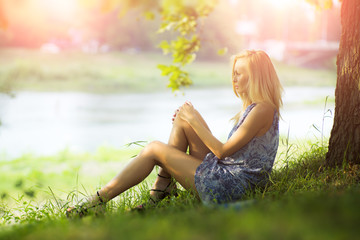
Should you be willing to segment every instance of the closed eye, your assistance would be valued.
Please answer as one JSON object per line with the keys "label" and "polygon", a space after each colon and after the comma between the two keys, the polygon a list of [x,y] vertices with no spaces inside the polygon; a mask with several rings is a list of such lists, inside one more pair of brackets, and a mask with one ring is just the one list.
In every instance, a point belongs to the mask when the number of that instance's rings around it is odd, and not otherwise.
{"label": "closed eye", "polygon": [[241,73],[234,72],[234,76],[236,76],[236,77],[241,75],[239,74]]}

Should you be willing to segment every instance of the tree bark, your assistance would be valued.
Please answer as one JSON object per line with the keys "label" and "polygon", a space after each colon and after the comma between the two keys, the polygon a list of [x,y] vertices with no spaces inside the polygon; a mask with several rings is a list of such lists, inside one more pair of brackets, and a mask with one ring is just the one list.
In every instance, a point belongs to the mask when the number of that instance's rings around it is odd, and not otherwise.
{"label": "tree bark", "polygon": [[342,31],[337,61],[337,81],[335,93],[335,108],[334,123],[329,142],[329,149],[326,158],[327,165],[332,166],[338,166],[347,163],[360,164],[360,56],[360,0],[342,0],[341,17]]}

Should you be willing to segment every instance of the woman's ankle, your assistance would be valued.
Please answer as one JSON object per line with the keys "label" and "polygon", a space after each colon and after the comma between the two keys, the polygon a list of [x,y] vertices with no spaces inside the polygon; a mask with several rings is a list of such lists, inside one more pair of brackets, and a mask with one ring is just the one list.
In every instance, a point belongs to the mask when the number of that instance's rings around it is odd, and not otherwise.
{"label": "woman's ankle", "polygon": [[160,176],[160,178],[169,179],[171,178],[171,175],[162,168],[161,168],[158,173],[157,175],[159,179]]}
{"label": "woman's ankle", "polygon": [[87,205],[91,207],[92,206],[100,205],[102,204],[106,204],[107,200],[108,201],[106,197],[104,197],[104,193],[100,191],[97,191],[96,194],[92,195],[88,200]]}

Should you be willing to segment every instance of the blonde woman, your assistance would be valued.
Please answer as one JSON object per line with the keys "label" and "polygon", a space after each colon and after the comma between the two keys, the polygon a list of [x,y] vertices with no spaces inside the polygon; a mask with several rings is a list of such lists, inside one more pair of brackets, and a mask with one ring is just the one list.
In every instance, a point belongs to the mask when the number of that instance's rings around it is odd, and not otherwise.
{"label": "blonde woman", "polygon": [[[88,208],[103,204],[144,180],[152,171],[155,165],[161,166],[160,171],[151,191],[151,200],[156,202],[169,195],[175,187],[171,179],[173,178],[182,185],[185,189],[190,190],[206,203],[222,203],[234,201],[242,198],[246,190],[251,189],[255,186],[265,184],[272,168],[277,151],[279,138],[278,128],[279,120],[279,109],[282,104],[281,94],[282,88],[272,63],[267,54],[262,51],[251,51],[247,50],[233,57],[232,78],[233,91],[242,101],[243,105],[239,113],[234,116],[235,124],[229,135],[228,140],[224,143],[215,138],[204,120],[191,103],[187,102],[180,107],[173,116],[173,127],[167,144],[156,141],[150,143],[133,159],[107,184],[93,196],[89,200],[86,204],[79,208],[67,208],[67,214],[85,214]],[[189,154],[185,153],[189,147]]]}

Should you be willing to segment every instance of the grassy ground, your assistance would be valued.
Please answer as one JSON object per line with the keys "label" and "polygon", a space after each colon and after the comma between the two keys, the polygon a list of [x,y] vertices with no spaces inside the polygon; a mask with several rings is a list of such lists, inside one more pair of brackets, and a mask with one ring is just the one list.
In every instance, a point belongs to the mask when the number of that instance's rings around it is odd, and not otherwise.
{"label": "grassy ground", "polygon": [[159,239],[238,239],[242,238],[259,239],[352,239],[359,235],[358,225],[360,218],[360,190],[359,179],[360,169],[358,165],[347,165],[334,169],[324,167],[326,148],[318,143],[292,143],[282,141],[269,184],[264,188],[249,192],[241,202],[216,207],[203,205],[189,193],[180,189],[178,197],[172,197],[162,202],[155,208],[141,213],[128,210],[147,199],[149,184],[155,177],[156,171],[151,174],[146,182],[132,189],[109,203],[105,215],[96,216],[91,215],[81,219],[67,220],[64,215],[64,211],[68,205],[75,204],[109,180],[128,158],[137,153],[139,149],[126,148],[122,149],[102,148],[95,154],[73,154],[65,150],[56,156],[40,157],[28,155],[0,165],[1,173],[0,239]]}
{"label": "grassy ground", "polygon": [[[103,93],[117,92],[166,90],[167,79],[160,76],[160,72],[157,68],[157,64],[168,64],[171,59],[158,53],[139,53],[135,54],[115,52],[100,54],[85,54],[78,52],[66,52],[58,54],[41,53],[37,50],[19,49],[0,49],[0,88],[6,90],[59,91],[77,91]],[[336,72],[333,67],[328,69],[309,69],[290,66],[274,61],[280,79],[284,85],[329,86],[335,86],[336,78]],[[229,58],[222,61],[213,62],[207,61],[196,61],[187,68],[194,83],[194,87],[214,87],[230,85],[230,69]]]}

